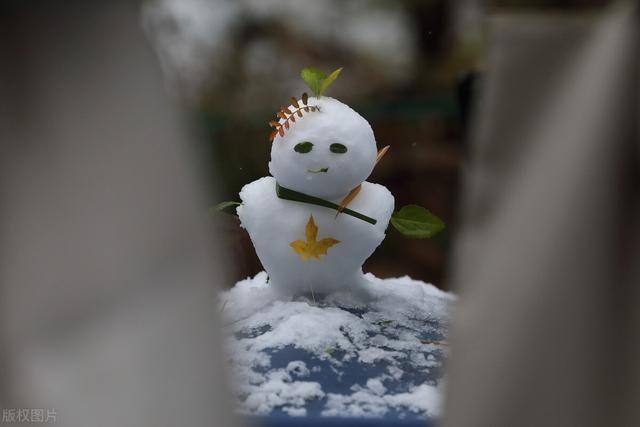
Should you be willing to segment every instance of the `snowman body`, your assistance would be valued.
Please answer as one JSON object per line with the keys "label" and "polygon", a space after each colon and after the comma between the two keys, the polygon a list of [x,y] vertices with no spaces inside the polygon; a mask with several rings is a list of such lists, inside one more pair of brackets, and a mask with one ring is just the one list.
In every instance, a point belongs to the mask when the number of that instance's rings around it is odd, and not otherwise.
{"label": "snowman body", "polygon": [[[394,198],[386,187],[364,181],[361,192],[348,207],[377,220],[375,225],[342,213],[336,216],[336,211],[325,207],[281,199],[276,195],[276,180],[272,177],[265,177],[244,186],[240,194],[242,204],[237,211],[243,225],[248,231],[260,259],[269,276],[271,285],[282,294],[315,293],[320,294],[359,287],[362,277],[362,265],[383,240],[394,206]],[[330,237],[339,241],[318,259],[313,258],[303,261],[290,245],[294,241],[305,239],[305,229],[311,215],[318,229],[318,239]]]}
{"label": "snowman body", "polygon": [[[309,105],[317,106],[319,111],[306,114],[288,127],[286,134],[278,135],[273,142],[269,166],[272,176],[259,179],[243,187],[240,194],[242,204],[237,210],[242,226],[247,230],[274,289],[283,294],[315,293],[322,294],[358,287],[362,280],[362,265],[383,240],[394,206],[394,198],[385,187],[365,181],[372,171],[376,161],[377,149],[373,132],[368,122],[348,106],[332,98],[325,97],[318,99],[309,97]],[[348,205],[349,209],[376,220],[374,224],[324,206],[279,198],[276,189],[276,183],[293,191],[334,203],[338,205],[351,190],[361,184],[360,192]],[[321,250],[306,252],[300,248],[315,248],[318,243],[328,242]]]}

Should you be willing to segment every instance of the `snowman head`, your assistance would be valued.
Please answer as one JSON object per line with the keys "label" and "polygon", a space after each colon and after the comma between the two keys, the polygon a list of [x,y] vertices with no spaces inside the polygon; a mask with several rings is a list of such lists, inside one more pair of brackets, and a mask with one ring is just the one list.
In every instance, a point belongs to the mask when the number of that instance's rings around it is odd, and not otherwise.
{"label": "snowman head", "polygon": [[367,179],[374,167],[377,153],[375,138],[371,127],[365,119],[349,107],[333,98],[323,97],[319,99],[310,97],[307,104],[319,106],[319,111],[308,113],[291,125],[283,136],[277,135],[273,141],[269,166],[270,172],[279,184],[293,190],[317,197],[333,200],[342,198],[352,189]]}

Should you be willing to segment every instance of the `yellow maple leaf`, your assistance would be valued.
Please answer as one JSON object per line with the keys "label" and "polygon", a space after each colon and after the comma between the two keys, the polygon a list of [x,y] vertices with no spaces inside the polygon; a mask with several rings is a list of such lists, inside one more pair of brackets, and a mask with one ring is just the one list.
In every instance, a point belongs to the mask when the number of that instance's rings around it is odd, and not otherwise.
{"label": "yellow maple leaf", "polygon": [[324,238],[319,241],[317,241],[318,228],[315,223],[312,215],[311,214],[305,229],[306,241],[297,240],[289,244],[300,257],[301,261],[305,261],[312,257],[319,259],[321,255],[326,255],[329,247],[341,242],[333,238]]}

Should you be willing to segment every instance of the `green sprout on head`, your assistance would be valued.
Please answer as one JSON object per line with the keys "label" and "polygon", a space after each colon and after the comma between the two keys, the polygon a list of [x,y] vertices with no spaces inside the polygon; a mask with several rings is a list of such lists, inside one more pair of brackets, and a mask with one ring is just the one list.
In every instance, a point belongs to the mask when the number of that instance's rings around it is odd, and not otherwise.
{"label": "green sprout on head", "polygon": [[301,72],[301,77],[307,84],[312,91],[313,91],[317,98],[320,98],[322,94],[326,89],[340,74],[343,68],[340,67],[328,75],[318,69],[312,68],[304,68]]}

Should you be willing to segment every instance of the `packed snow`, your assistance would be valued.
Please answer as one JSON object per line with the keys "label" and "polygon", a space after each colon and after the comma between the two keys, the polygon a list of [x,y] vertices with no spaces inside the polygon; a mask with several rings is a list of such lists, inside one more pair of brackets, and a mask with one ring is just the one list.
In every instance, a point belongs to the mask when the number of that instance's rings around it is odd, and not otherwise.
{"label": "packed snow", "polygon": [[[320,107],[320,111],[307,113],[292,124],[283,136],[277,135],[273,142],[269,167],[273,177],[264,177],[244,186],[239,194],[243,204],[236,209],[242,225],[248,232],[258,256],[269,275],[273,288],[284,294],[295,294],[311,292],[325,294],[348,288],[360,287],[362,280],[362,265],[383,240],[394,208],[394,198],[384,186],[365,181],[374,167],[377,150],[373,132],[368,122],[348,106],[332,98],[309,98],[308,104]],[[348,208],[374,219],[376,223],[372,224],[344,213],[337,215],[336,211],[327,207],[279,198],[276,192],[276,182],[282,186],[303,194],[331,201],[337,205],[355,187],[362,184],[361,189]],[[317,228],[317,241],[328,239],[333,242],[316,258],[301,259],[291,243],[309,241],[308,225],[312,218]]]}
{"label": "packed snow", "polygon": [[[367,120],[347,105],[333,98],[325,96],[319,98],[309,97],[307,105],[319,107],[319,111],[306,113],[294,123],[284,132],[284,136],[276,135],[272,144],[269,171],[281,185],[314,196],[327,199],[337,199],[345,196],[348,192],[368,178],[374,167],[377,154],[376,142],[373,130]],[[341,144],[347,152],[331,152],[331,144]],[[307,142],[311,144],[305,152],[296,151],[296,145]],[[297,109],[290,104],[289,111],[293,112]],[[327,172],[314,172],[325,168]],[[280,124],[286,120],[280,119]]]}
{"label": "packed snow", "polygon": [[[365,181],[362,191],[348,207],[376,218],[380,221],[376,226],[345,214],[336,217],[336,211],[322,207],[278,198],[275,193],[275,178],[265,177],[245,186],[239,194],[244,204],[237,209],[243,226],[247,229],[257,254],[270,277],[272,287],[283,294],[311,293],[320,294],[362,286],[362,265],[385,238],[385,231],[393,209],[393,197],[385,187]],[[313,258],[303,261],[290,245],[294,241],[307,239],[306,227],[311,216],[318,228],[317,239],[332,238],[340,242],[328,248],[327,252],[318,259]]]}
{"label": "packed snow", "polygon": [[220,306],[226,323],[228,352],[238,411],[251,415],[285,414],[292,416],[335,416],[408,418],[438,417],[442,382],[441,366],[446,353],[445,339],[449,307],[454,300],[453,296],[423,282],[407,278],[379,279],[368,273],[364,277],[361,293],[341,291],[317,300],[312,296],[283,297],[270,286],[266,272],[262,272],[254,277],[241,281],[220,296]]}

